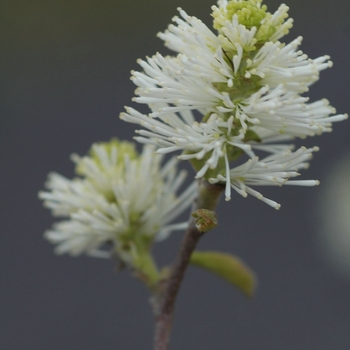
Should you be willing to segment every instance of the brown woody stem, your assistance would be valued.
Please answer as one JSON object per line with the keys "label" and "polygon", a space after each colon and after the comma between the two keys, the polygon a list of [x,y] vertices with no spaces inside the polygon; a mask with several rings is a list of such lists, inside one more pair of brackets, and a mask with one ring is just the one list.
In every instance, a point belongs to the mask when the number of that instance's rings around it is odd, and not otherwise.
{"label": "brown woody stem", "polygon": [[[155,301],[154,309],[156,320],[156,326],[154,344],[154,350],[168,350],[174,311],[174,307],[175,301],[192,254],[199,240],[204,233],[199,231],[196,227],[194,218],[190,215],[189,223],[179,251],[172,268],[169,279],[167,281],[160,296]],[[199,182],[197,200],[194,202],[192,210],[193,212],[199,209],[206,209],[214,211],[221,193],[224,189],[223,185],[211,184],[202,178]]]}

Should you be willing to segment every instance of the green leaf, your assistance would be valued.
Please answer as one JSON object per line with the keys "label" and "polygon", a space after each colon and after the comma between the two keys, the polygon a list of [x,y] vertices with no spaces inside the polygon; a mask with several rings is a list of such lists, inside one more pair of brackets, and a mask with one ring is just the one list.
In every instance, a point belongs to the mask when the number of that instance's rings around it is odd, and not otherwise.
{"label": "green leaf", "polygon": [[247,296],[251,298],[254,294],[256,285],[256,279],[254,274],[250,268],[239,258],[231,254],[211,251],[200,252],[196,251],[192,254],[190,262],[191,264],[207,270],[217,275],[236,287]]}

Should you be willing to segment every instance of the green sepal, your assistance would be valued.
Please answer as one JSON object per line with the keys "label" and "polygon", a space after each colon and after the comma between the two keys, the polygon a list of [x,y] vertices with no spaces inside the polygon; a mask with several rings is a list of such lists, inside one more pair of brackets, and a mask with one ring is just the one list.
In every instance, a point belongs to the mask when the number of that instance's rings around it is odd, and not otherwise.
{"label": "green sepal", "polygon": [[244,141],[245,142],[253,141],[257,142],[261,142],[262,141],[261,139],[253,130],[249,129],[248,129],[245,134]]}
{"label": "green sepal", "polygon": [[[214,169],[208,169],[203,177],[208,180],[210,178],[215,178],[220,171],[225,169],[225,161],[223,157],[221,157],[218,162],[217,167]],[[207,152],[202,159],[198,159],[194,158],[189,159],[190,162],[196,172],[199,172],[204,165],[211,156],[211,152]],[[190,154],[193,152],[187,151],[186,151],[182,154]]]}
{"label": "green sepal", "polygon": [[234,286],[248,297],[253,297],[255,292],[256,284],[256,279],[252,270],[239,258],[233,255],[226,253],[211,251],[200,251],[202,252],[194,251],[191,257],[190,263],[196,266],[207,270],[215,274]]}

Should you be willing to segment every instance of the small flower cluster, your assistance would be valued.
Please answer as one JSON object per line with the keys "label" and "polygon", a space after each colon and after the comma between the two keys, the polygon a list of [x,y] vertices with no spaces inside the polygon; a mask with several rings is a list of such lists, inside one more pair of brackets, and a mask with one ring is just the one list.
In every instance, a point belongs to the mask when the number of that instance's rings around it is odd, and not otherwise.
{"label": "small flower cluster", "polygon": [[[230,200],[232,188],[244,197],[250,193],[278,210],[279,204],[265,197],[249,186],[287,184],[307,186],[318,185],[318,180],[288,180],[299,175],[298,170],[308,167],[307,162],[317,148],[292,150],[293,146],[285,143],[296,137],[304,138],[331,131],[332,123],[346,119],[346,114],[335,115],[335,109],[324,99],[310,103],[302,94],[308,91],[309,86],[319,79],[319,72],[333,65],[328,56],[311,59],[299,49],[303,37],[298,38],[287,44],[279,42],[292,26],[292,19],[288,19],[288,7],[282,4],[275,13],[269,13],[266,6],[261,4],[261,0],[219,0],[212,13],[216,34],[202,22],[179,8],[180,17],[174,17],[175,24],[170,25],[167,30],[159,35],[167,47],[176,52],[176,56],[163,56],[158,53],[154,56],[138,62],[142,68],[143,72],[132,72],[132,80],[137,86],[135,102],[149,105],[152,113],[145,115],[130,107],[120,116],[123,120],[141,125],[147,130],[139,130],[137,141],[158,146],[158,153],[181,151],[180,159],[190,160],[197,172],[196,178],[204,177],[212,183],[226,183],[226,199]],[[244,164],[236,166],[232,163],[244,153],[249,158]],[[266,152],[266,157],[257,157],[262,152]]]}
{"label": "small flower cluster", "polygon": [[[55,173],[50,174],[46,186],[48,191],[38,193],[39,197],[44,201],[44,205],[51,210],[54,216],[63,217],[68,219],[57,223],[45,235],[50,242],[57,244],[56,250],[58,254],[68,253],[74,256],[84,253],[94,256],[107,257],[115,254],[124,263],[131,266],[135,265],[134,259],[138,258],[145,250],[149,250],[154,240],[164,239],[173,230],[186,228],[186,223],[170,224],[175,218],[191,205],[196,195],[196,186],[194,182],[177,197],[176,193],[183,184],[186,176],[186,172],[177,170],[177,161],[174,157],[161,167],[162,155],[155,155],[155,147],[148,145],[144,146],[142,154],[138,154],[132,143],[113,140],[108,143],[98,143],[93,145],[88,156],[82,157],[73,154],[72,158],[76,165],[76,173],[80,176],[71,180]],[[106,245],[112,248],[106,251]]]}

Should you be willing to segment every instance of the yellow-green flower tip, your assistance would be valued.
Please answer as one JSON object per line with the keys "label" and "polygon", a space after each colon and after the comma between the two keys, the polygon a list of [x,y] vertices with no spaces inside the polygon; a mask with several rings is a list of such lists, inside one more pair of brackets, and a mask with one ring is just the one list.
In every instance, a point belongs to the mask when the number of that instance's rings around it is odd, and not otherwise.
{"label": "yellow-green flower tip", "polygon": [[[94,163],[99,167],[103,168],[104,164],[98,152],[101,152],[101,147],[105,150],[106,154],[114,161],[116,168],[123,164],[126,158],[131,160],[139,157],[135,147],[135,143],[124,141],[120,141],[116,138],[112,138],[109,142],[104,142],[94,143],[88,152],[89,156]],[[86,169],[82,162],[78,160],[76,167],[76,173],[83,176],[86,175]],[[116,154],[111,154],[117,150],[118,150]],[[83,158],[79,158],[82,160]]]}
{"label": "yellow-green flower tip", "polygon": [[[98,145],[103,147],[107,152],[109,154],[111,154],[112,150],[118,148],[117,163],[124,162],[125,156],[129,158],[130,159],[134,159],[138,157],[138,154],[135,148],[135,144],[131,142],[125,141],[119,141],[118,139],[114,138],[107,142],[103,142],[97,143]],[[94,147],[95,143],[90,150],[89,152],[92,158],[97,159],[99,159],[96,154],[96,150]]]}
{"label": "yellow-green flower tip", "polygon": [[230,1],[227,6],[226,11],[227,9],[227,19],[232,20],[233,15],[237,15],[239,23],[246,26],[248,28],[261,26],[260,25],[262,21],[267,15],[267,8],[266,4],[261,7],[260,8],[261,0],[251,0],[247,1],[243,1],[239,2],[235,1]]}
{"label": "yellow-green flower tip", "polygon": [[[236,0],[232,0],[228,2],[227,6],[218,8],[214,6],[212,15],[214,19],[214,28],[221,32],[225,26],[226,21],[232,21],[235,16],[239,24],[243,25],[248,29],[255,27],[256,31],[255,36],[256,42],[262,44],[273,39],[275,33],[279,31],[284,34],[287,34],[292,25],[292,21],[290,20],[286,22],[288,7],[285,5],[281,5],[277,12],[273,15],[267,11],[267,6],[261,4],[263,0],[248,0],[244,1]],[[249,48],[244,48],[247,52],[255,49],[255,47]]]}

